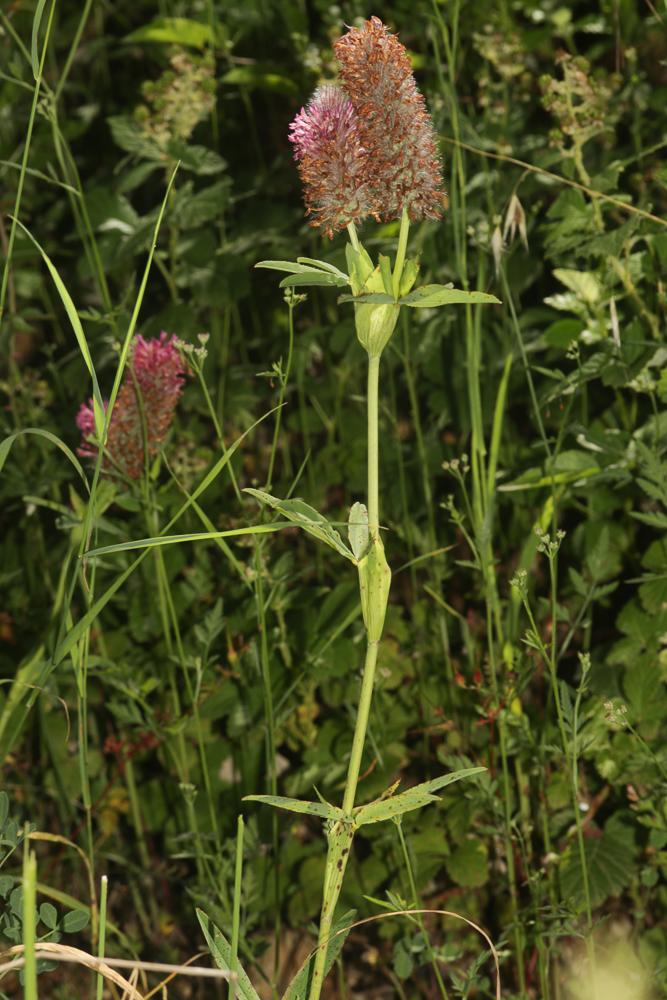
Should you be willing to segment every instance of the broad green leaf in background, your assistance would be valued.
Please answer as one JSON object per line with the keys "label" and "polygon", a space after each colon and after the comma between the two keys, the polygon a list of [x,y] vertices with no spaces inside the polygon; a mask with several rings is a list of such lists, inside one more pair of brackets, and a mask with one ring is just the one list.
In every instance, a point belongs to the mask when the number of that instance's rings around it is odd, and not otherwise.
{"label": "broad green leaf in background", "polygon": [[[585,839],[585,856],[592,907],[601,905],[609,896],[618,896],[631,881],[633,874],[635,851],[632,845],[623,837],[612,831],[606,831]],[[570,898],[577,909],[583,910],[585,903],[581,863],[577,843],[570,843],[562,859],[559,871],[561,890],[564,898]]]}
{"label": "broad green leaf in background", "polygon": [[221,76],[220,81],[225,84],[242,86],[251,89],[257,89],[294,96],[298,94],[298,88],[292,79],[268,67],[256,65],[237,66]]}
{"label": "broad green leaf in background", "polygon": [[480,840],[468,838],[461,844],[446,858],[445,865],[448,873],[455,883],[463,887],[473,888],[482,886],[488,881],[489,871],[488,851],[485,843]]}
{"label": "broad green leaf in background", "polygon": [[393,819],[409,811],[418,809],[427,804],[439,801],[436,793],[448,785],[467,777],[484,772],[487,768],[481,767],[475,767],[462,769],[418,785],[397,795],[375,801],[354,810],[354,820],[357,826]]}
{"label": "broad green leaf in background", "polygon": [[340,535],[324,516],[300,499],[288,500],[281,500],[261,490],[250,488],[243,490],[254,497],[260,502],[276,510],[289,520],[302,528],[311,535],[329,546],[351,561],[356,563],[356,559],[352,552],[343,541]]}
{"label": "broad green leaf in background", "polygon": [[216,28],[215,34],[210,24],[183,17],[157,17],[148,23],[126,35],[124,41],[131,44],[137,43],[171,44],[201,49],[212,44],[220,45],[225,40],[225,32],[219,24]]}

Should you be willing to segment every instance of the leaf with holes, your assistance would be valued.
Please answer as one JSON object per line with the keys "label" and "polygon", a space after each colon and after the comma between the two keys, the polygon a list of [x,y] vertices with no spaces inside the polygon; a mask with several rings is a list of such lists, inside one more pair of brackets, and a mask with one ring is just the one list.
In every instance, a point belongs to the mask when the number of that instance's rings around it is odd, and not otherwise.
{"label": "leaf with holes", "polygon": [[358,807],[354,812],[354,819],[357,826],[393,819],[406,813],[438,800],[436,793],[448,785],[462,779],[485,771],[485,767],[474,767],[462,769],[418,785],[397,795],[379,799],[364,806]]}
{"label": "leaf with holes", "polygon": [[242,801],[255,801],[270,805],[276,808],[298,813],[317,816],[324,819],[330,820],[343,819],[345,815],[342,809],[325,802],[313,802],[281,796],[263,795],[249,795],[244,797]]}

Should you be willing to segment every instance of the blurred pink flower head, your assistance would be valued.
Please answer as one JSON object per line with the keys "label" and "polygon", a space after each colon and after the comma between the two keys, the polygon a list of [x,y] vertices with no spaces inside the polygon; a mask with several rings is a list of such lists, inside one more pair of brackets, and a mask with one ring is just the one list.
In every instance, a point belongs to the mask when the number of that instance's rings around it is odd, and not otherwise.
{"label": "blurred pink flower head", "polygon": [[[144,471],[146,461],[155,457],[163,444],[172,421],[177,403],[182,391],[186,370],[177,346],[177,338],[162,332],[158,338],[146,340],[140,335],[135,338],[127,371],[120,388],[113,411],[107,441],[105,466],[115,467],[131,479],[139,479]],[[88,439],[96,433],[91,399],[88,404],[82,403],[75,422],[82,433],[82,441],[77,453],[84,457],[96,457],[97,446]]]}

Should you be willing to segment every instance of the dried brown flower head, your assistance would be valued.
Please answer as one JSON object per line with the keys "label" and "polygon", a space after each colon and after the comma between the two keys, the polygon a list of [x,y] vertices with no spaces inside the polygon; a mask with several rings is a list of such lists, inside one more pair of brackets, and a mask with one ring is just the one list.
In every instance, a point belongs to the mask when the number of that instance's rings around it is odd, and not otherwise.
{"label": "dried brown flower head", "polygon": [[422,95],[417,88],[407,51],[395,35],[391,34],[379,18],[372,17],[360,28],[352,28],[333,45],[341,67],[340,74],[343,85],[357,115],[361,142],[367,154],[373,182],[375,213],[387,220],[400,217],[403,207],[407,208],[411,219],[441,217],[444,204],[442,167],[436,144],[435,132]]}
{"label": "dried brown flower head", "polygon": [[372,195],[367,154],[360,141],[358,119],[351,101],[341,89],[332,85],[324,85],[316,90],[307,107],[302,109],[291,124],[289,137],[294,146],[294,155],[299,165],[307,213],[312,216],[311,225],[321,226],[329,237],[349,223],[359,221],[372,211]]}

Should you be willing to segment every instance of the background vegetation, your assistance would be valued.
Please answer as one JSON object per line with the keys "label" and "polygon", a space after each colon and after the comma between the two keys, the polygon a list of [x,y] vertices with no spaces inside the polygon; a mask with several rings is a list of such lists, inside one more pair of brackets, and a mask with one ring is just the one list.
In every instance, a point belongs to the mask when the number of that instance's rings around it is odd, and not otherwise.
{"label": "background vegetation", "polygon": [[[491,291],[503,305],[481,309],[413,310],[383,357],[381,484],[385,546],[395,577],[359,794],[368,801],[400,777],[405,786],[455,767],[484,764],[486,775],[445,789],[440,805],[359,832],[342,899],[360,918],[416,904],[455,912],[483,926],[500,951],[504,997],[579,997],[577,962],[593,949],[604,997],[667,997],[667,758],[664,747],[667,706],[667,430],[665,358],[667,7],[619,0],[563,5],[554,0],[329,4],[320,0],[9,1],[0,12],[1,431],[0,750],[4,793],[0,801],[0,935],[8,948],[23,938],[21,862],[25,823],[52,840],[37,840],[39,936],[96,950],[98,876],[109,875],[107,954],[180,963],[205,948],[194,912],[198,905],[227,933],[231,923],[237,814],[246,818],[240,952],[260,992],[287,981],[310,946],[305,930],[318,913],[324,854],[315,820],[272,815],[241,798],[258,792],[341,798],[364,644],[355,579],[295,530],[155,548],[132,570],[136,552],[115,551],[82,564],[80,551],[159,534],[202,482],[206,487],[172,529],[180,533],[239,529],[269,519],[239,488],[250,486],[300,496],[338,522],[365,490],[364,364],[350,312],[327,289],[286,305],[270,271],[252,271],[256,260],[310,255],[343,265],[342,240],[324,241],[305,222],[286,128],[319,80],[335,75],[330,42],[358,17],[381,16],[407,45],[442,141],[450,205],[443,221],[413,227],[410,247],[421,250],[422,279]],[[138,295],[138,332],[149,338],[168,330],[190,346],[191,373],[165,450],[139,484],[103,475],[90,522],[91,463],[76,470],[77,410],[91,395],[90,378],[57,284],[15,215],[47,253],[74,302],[104,397],[108,397]],[[493,968],[483,938],[459,920],[429,915],[422,924],[390,918],[352,930],[330,997],[437,997],[437,956],[450,997],[493,997]],[[40,995],[55,999],[89,995],[90,974],[61,966],[40,976]],[[216,987],[179,978],[169,984],[169,997],[214,996]],[[160,207],[178,160],[145,290],[140,287]],[[363,229],[365,245],[382,251],[397,234],[391,225]],[[225,449],[283,400],[286,405],[250,430],[227,466]],[[17,976],[0,981],[6,997],[22,993]],[[94,603],[121,581],[98,614]]]}

